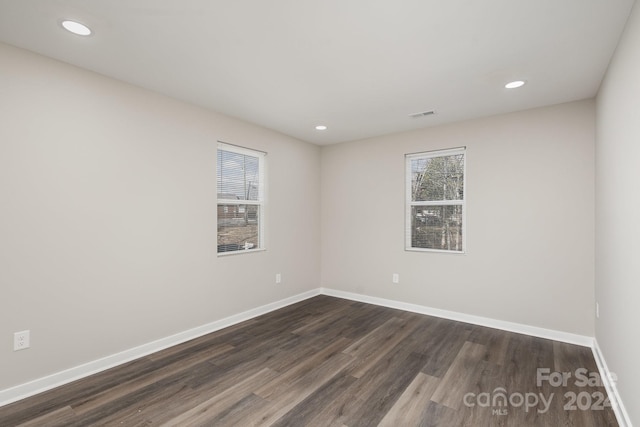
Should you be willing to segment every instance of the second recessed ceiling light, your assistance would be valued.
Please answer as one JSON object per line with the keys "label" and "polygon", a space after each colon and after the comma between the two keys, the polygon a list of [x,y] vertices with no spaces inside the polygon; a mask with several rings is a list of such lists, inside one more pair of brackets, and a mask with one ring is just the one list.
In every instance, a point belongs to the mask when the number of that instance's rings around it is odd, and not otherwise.
{"label": "second recessed ceiling light", "polygon": [[518,80],[507,83],[505,86],[505,88],[510,89],[518,88],[523,86],[526,82],[522,80]]}
{"label": "second recessed ceiling light", "polygon": [[65,29],[77,35],[86,36],[90,35],[92,32],[87,26],[81,23],[74,21],[68,20],[64,20],[61,24]]}

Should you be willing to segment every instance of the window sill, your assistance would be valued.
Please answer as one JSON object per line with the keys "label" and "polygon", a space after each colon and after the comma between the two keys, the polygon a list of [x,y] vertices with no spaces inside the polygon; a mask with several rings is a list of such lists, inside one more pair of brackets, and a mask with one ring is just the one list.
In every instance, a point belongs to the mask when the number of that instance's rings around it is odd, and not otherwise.
{"label": "window sill", "polygon": [[410,252],[417,252],[438,253],[447,254],[462,255],[466,255],[466,250],[460,251],[449,250],[431,249],[421,248],[405,247],[405,251]]}
{"label": "window sill", "polygon": [[250,249],[234,251],[223,252],[217,253],[218,258],[219,257],[224,257],[236,255],[246,254],[251,253],[262,252],[266,251],[266,248],[257,248],[255,249]]}

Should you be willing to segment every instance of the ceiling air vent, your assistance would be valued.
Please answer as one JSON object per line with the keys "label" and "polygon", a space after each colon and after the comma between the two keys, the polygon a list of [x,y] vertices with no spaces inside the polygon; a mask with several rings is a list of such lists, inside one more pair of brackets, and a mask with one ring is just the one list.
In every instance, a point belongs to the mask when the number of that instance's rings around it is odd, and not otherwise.
{"label": "ceiling air vent", "polygon": [[413,113],[409,114],[409,117],[414,118],[419,118],[427,116],[430,116],[435,114],[435,110],[430,110],[432,111],[428,111]]}

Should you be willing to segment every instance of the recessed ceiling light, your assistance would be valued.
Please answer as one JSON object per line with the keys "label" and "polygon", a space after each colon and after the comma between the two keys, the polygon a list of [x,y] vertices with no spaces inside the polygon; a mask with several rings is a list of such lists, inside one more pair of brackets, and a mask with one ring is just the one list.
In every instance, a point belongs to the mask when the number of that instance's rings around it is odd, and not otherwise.
{"label": "recessed ceiling light", "polygon": [[510,89],[518,88],[524,85],[526,82],[522,80],[518,80],[507,83],[505,86],[505,88]]}
{"label": "recessed ceiling light", "polygon": [[92,32],[87,26],[81,23],[74,21],[68,20],[64,20],[61,24],[65,29],[73,33],[78,35],[87,36],[91,34]]}
{"label": "recessed ceiling light", "polygon": [[328,129],[326,125],[319,125],[315,126],[315,128],[316,130],[323,131]]}

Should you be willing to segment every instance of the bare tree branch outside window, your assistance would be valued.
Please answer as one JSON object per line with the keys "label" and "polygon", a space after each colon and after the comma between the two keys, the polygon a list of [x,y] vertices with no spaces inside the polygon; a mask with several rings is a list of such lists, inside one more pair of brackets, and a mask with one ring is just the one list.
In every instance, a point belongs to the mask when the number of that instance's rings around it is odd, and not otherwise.
{"label": "bare tree branch outside window", "polygon": [[409,229],[407,245],[408,249],[421,249],[460,252],[464,251],[463,227],[464,195],[465,153],[463,149],[453,151],[424,153],[407,156],[408,192],[408,225]]}

